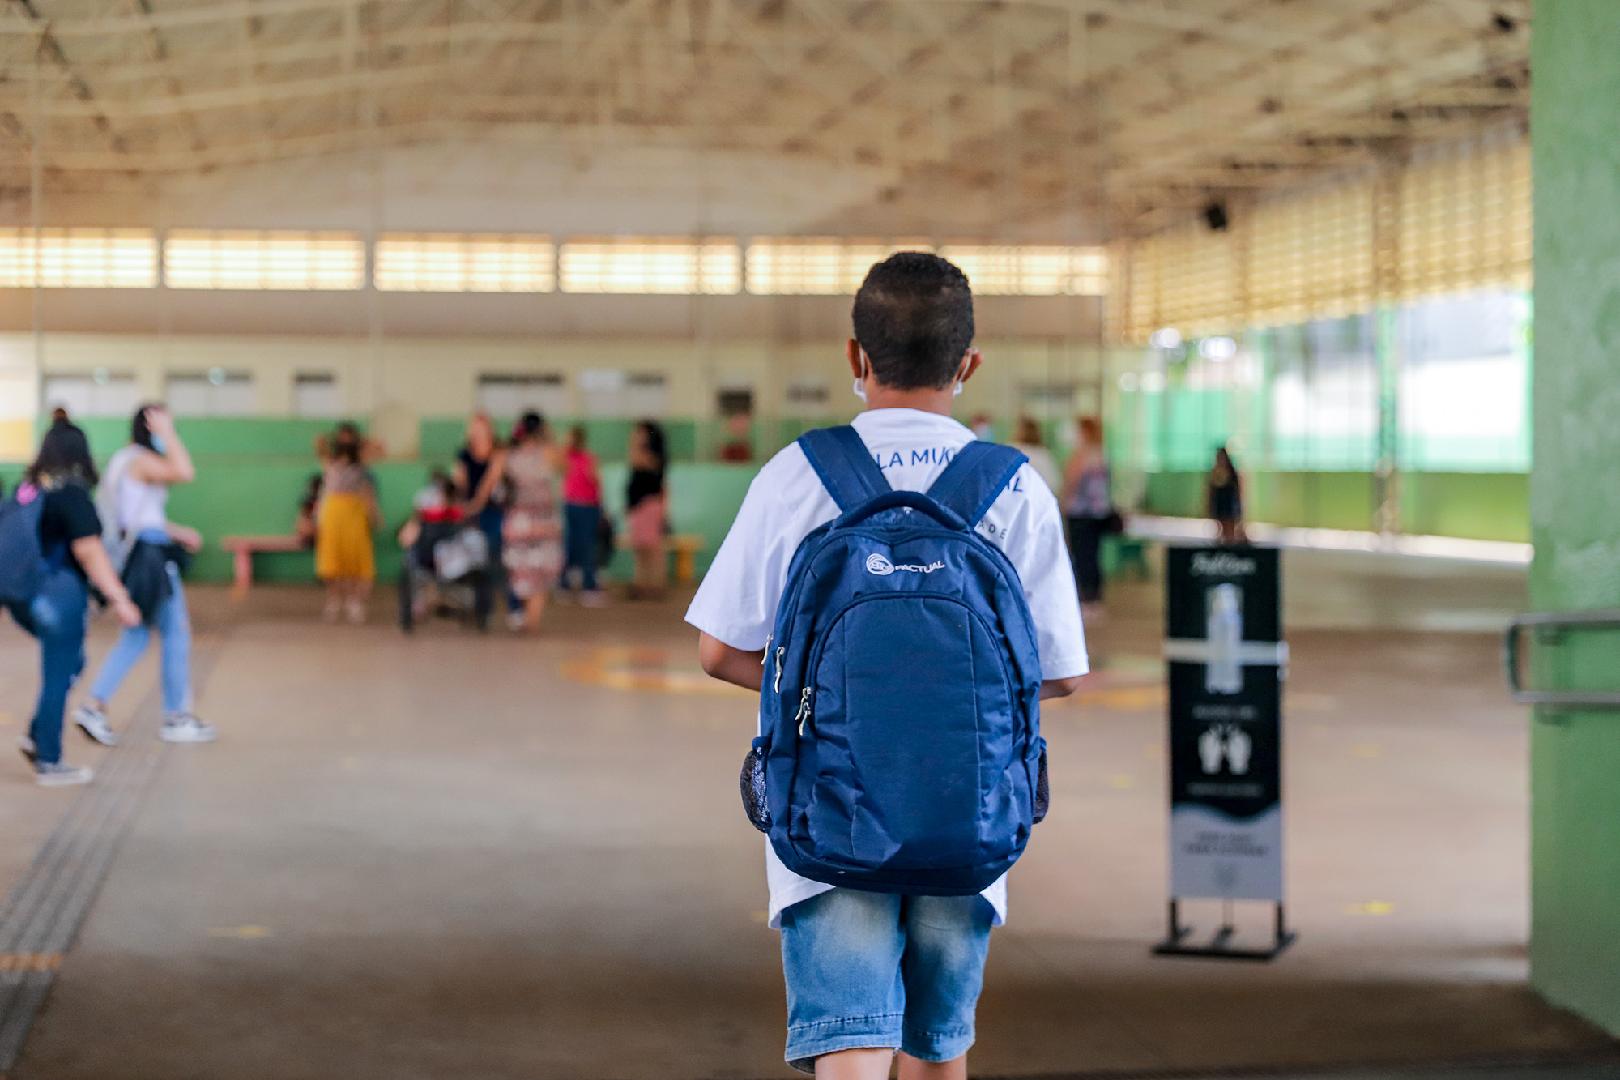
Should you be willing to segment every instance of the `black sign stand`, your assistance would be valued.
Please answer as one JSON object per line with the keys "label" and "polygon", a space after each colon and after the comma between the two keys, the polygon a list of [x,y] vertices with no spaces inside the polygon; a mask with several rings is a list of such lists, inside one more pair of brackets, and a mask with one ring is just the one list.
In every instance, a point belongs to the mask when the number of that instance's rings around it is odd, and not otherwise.
{"label": "black sign stand", "polygon": [[[1288,653],[1281,634],[1279,554],[1276,549],[1246,546],[1168,548],[1166,562],[1166,657],[1168,662],[1172,831],[1172,883],[1165,939],[1152,949],[1155,955],[1261,961],[1272,960],[1296,940],[1286,921],[1282,898],[1281,835],[1281,685]],[[1235,945],[1234,905],[1238,899],[1270,902],[1274,913],[1272,941],[1258,948]],[[1195,897],[1221,901],[1221,924],[1205,943],[1191,942],[1193,927],[1182,922],[1181,901]]]}
{"label": "black sign stand", "polygon": [[1273,959],[1295,941],[1297,935],[1286,927],[1284,903],[1274,903],[1274,936],[1270,946],[1261,948],[1234,948],[1230,943],[1235,931],[1232,921],[1233,901],[1222,901],[1222,925],[1207,945],[1185,944],[1194,927],[1180,923],[1178,900],[1173,898],[1168,901],[1168,929],[1166,939],[1155,946],[1152,951],[1156,955],[1266,961]]}

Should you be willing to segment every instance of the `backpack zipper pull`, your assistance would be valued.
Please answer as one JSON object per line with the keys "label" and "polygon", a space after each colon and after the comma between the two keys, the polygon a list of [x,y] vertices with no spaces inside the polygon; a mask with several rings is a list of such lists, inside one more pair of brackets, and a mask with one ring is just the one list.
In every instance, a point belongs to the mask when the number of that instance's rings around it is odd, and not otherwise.
{"label": "backpack zipper pull", "polygon": [[776,650],[776,669],[773,684],[773,693],[780,693],[783,668],[783,662],[785,651],[785,646],[778,646]]}
{"label": "backpack zipper pull", "polygon": [[811,700],[813,693],[813,686],[805,686],[802,691],[798,709],[795,719],[798,723],[798,735],[802,738],[806,733],[807,726],[811,716]]}

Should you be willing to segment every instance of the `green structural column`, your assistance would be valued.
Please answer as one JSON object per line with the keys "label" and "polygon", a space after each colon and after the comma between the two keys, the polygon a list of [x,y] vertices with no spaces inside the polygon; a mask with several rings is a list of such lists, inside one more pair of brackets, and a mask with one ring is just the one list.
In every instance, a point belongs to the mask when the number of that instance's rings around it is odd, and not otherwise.
{"label": "green structural column", "polygon": [[[1533,38],[1534,298],[1536,348],[1531,516],[1535,553],[1531,586],[1533,606],[1542,612],[1620,607],[1620,126],[1620,3],[1615,0],[1545,0],[1537,4]],[[1537,715],[1532,733],[1532,981],[1539,993],[1620,1035],[1620,712],[1570,711]],[[1620,635],[1584,633],[1541,646],[1536,679],[1562,689],[1593,689],[1620,686]]]}
{"label": "green structural column", "polygon": [[1379,533],[1390,534],[1401,531],[1401,504],[1399,458],[1399,406],[1400,358],[1397,333],[1398,325],[1396,309],[1386,304],[1379,304],[1374,312],[1374,352],[1378,382],[1377,415],[1377,439],[1374,478],[1375,505],[1374,526]]}

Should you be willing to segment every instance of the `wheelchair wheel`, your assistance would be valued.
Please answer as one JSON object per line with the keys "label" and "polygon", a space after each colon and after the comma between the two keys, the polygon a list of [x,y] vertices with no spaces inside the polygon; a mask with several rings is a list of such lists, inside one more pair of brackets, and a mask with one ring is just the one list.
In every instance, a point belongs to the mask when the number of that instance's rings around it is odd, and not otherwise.
{"label": "wheelchair wheel", "polygon": [[414,605],[414,574],[408,563],[401,570],[398,588],[399,608],[398,612],[400,629],[407,634],[413,633],[415,628]]}

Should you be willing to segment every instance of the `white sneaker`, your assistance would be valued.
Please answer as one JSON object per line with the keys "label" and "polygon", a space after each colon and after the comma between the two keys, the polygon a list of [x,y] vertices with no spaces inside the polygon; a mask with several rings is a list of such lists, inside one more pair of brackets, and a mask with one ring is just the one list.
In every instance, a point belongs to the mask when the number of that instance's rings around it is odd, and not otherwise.
{"label": "white sneaker", "polygon": [[323,606],[322,617],[323,621],[329,623],[333,623],[337,622],[342,612],[341,603],[336,600],[330,600]]}
{"label": "white sneaker", "polygon": [[214,741],[217,737],[217,730],[212,726],[203,722],[193,714],[183,713],[167,718],[164,723],[160,732],[160,737],[163,741],[171,743],[205,743]]}
{"label": "white sneaker", "polygon": [[515,632],[520,632],[524,630],[526,625],[525,613],[521,610],[517,611],[509,611],[507,618],[507,624],[510,631]]}
{"label": "white sneaker", "polygon": [[606,592],[600,590],[583,591],[578,599],[582,607],[595,609],[607,606],[609,602]]}
{"label": "white sneaker", "polygon": [[346,606],[346,617],[351,624],[358,625],[365,623],[367,619],[367,609],[365,603],[356,599],[350,599]]}
{"label": "white sneaker", "polygon": [[87,784],[93,779],[93,772],[90,768],[70,766],[63,762],[35,763],[35,782],[42,787],[60,787]]}
{"label": "white sneaker", "polygon": [[112,747],[118,744],[120,738],[110,726],[103,711],[87,704],[78,706],[73,715],[73,721],[87,737],[103,746]]}

